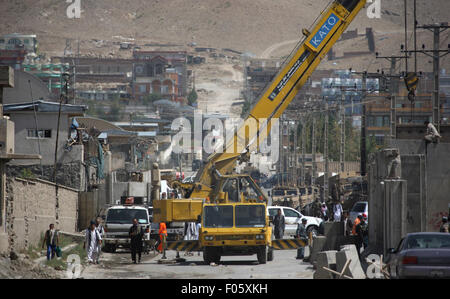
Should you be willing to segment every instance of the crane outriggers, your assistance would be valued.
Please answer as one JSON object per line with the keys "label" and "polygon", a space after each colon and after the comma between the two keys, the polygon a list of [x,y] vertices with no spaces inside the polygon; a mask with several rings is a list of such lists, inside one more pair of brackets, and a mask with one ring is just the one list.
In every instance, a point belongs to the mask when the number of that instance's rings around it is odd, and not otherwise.
{"label": "crane outriggers", "polygon": [[[237,162],[247,162],[253,151],[258,149],[267,137],[274,122],[279,118],[325,56],[365,5],[367,0],[334,0],[323,10],[310,29],[303,29],[304,37],[284,63],[280,70],[263,92],[243,123],[225,145],[224,150],[213,153],[199,170],[194,182],[190,184],[175,183],[174,187],[180,189],[184,195],[185,199],[154,200],[153,204],[154,208],[154,222],[194,222],[200,220],[202,224],[198,241],[184,241],[167,243],[167,249],[182,251],[202,251],[205,263],[219,262],[222,255],[248,255],[257,254],[259,264],[273,259],[273,249],[294,249],[306,244],[299,239],[274,240],[267,209],[267,199],[261,190],[248,175],[233,174]],[[250,129],[253,125],[257,129]]]}

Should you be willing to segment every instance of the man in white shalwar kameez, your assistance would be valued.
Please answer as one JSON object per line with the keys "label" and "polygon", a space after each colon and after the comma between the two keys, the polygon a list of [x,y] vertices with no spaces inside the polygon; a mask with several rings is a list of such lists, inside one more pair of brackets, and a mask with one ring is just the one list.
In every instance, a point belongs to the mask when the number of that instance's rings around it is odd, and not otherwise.
{"label": "man in white shalwar kameez", "polygon": [[[189,241],[196,240],[198,239],[198,234],[197,227],[195,222],[188,222],[187,225],[186,236],[185,234],[184,240]],[[185,255],[191,255],[193,254],[189,252],[185,252]],[[197,239],[196,238],[197,236]]]}
{"label": "man in white shalwar kameez", "polygon": [[337,202],[334,206],[334,221],[337,222],[341,222],[341,218],[342,216],[343,210],[342,206],[340,202]]}
{"label": "man in white shalwar kameez", "polygon": [[90,226],[86,231],[84,246],[83,248],[86,249],[87,255],[88,263],[98,263],[97,260],[97,255],[99,254],[98,250],[102,241],[100,234],[96,228],[96,223],[95,221],[91,221]]}

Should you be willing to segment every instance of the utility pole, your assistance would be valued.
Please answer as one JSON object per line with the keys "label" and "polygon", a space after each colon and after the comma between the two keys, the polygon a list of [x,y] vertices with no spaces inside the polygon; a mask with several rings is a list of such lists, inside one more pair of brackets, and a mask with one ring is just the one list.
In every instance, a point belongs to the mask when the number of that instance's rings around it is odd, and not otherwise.
{"label": "utility pole", "polygon": [[[405,44],[404,46],[406,51],[408,50],[408,46],[407,23],[407,0],[404,0],[404,14],[405,32]],[[408,55],[405,51],[405,72],[408,73]]]}
{"label": "utility pole", "polygon": [[365,99],[369,92],[367,85],[367,78],[375,78],[379,79],[387,77],[391,77],[395,78],[397,76],[387,76],[383,74],[377,73],[369,73],[365,72],[353,72],[356,74],[362,75],[362,98],[361,103],[362,107],[361,128],[360,152],[361,160],[361,176],[365,176],[367,172],[367,160],[366,137],[366,129],[367,125],[366,106]]}
{"label": "utility pole", "polygon": [[311,137],[312,147],[312,172],[311,185],[314,186],[316,177],[316,142],[315,137],[316,139],[315,132],[315,125],[316,121],[314,113],[312,116],[312,133]]}
{"label": "utility pole", "polygon": [[345,172],[345,95],[344,88],[341,88],[341,100],[340,104],[341,122],[341,134],[340,153],[340,164],[341,172]]}
{"label": "utility pole", "polygon": [[[445,31],[450,27],[447,23],[442,23],[440,24],[434,24],[419,26],[417,28],[427,29],[433,32],[433,50],[425,50],[425,44],[422,45],[422,50],[415,50],[411,51],[405,50],[405,55],[409,53],[421,53],[433,58],[433,70],[434,80],[433,103],[433,122],[439,132],[440,130],[440,69],[440,58],[445,56],[450,53],[450,44],[448,44],[447,50],[440,50],[440,34]],[[444,53],[442,55],[439,53]]]}
{"label": "utility pole", "polygon": [[363,92],[362,107],[361,128],[361,142],[360,149],[361,153],[360,154],[361,161],[360,168],[361,166],[360,172],[362,177],[366,176],[367,164],[367,159],[366,138],[366,104],[364,103],[365,95],[365,90],[367,90],[367,74],[365,71],[363,74],[362,86]]}
{"label": "utility pole", "polygon": [[293,156],[294,160],[293,167],[294,171],[293,172],[293,176],[294,186],[297,187],[298,185],[298,122],[296,119],[294,122],[294,152]]}
{"label": "utility pole", "polygon": [[329,185],[328,187],[329,179],[329,170],[328,139],[328,127],[329,119],[328,102],[326,102],[325,105],[325,113],[324,134],[324,155],[325,163],[324,184],[324,201],[327,201],[329,197]]}
{"label": "utility pole", "polygon": [[414,52],[414,72],[417,73],[417,5],[416,0],[414,0],[414,10],[413,8],[414,14]]}
{"label": "utility pole", "polygon": [[284,126],[283,120],[283,116],[280,117],[279,134],[279,154],[278,173],[278,185],[281,186],[282,184],[282,172],[283,154],[283,124]]}
{"label": "utility pole", "polygon": [[306,129],[305,131],[306,124],[304,120],[302,122],[301,120],[302,128],[302,132],[301,130],[302,137],[301,135],[302,143],[302,161],[301,174],[302,186],[306,186],[305,180],[306,180],[305,162],[306,148]]}
{"label": "utility pole", "polygon": [[[403,56],[379,56],[377,51],[376,56],[377,59],[385,59],[389,61],[391,65],[390,66],[390,77],[391,82],[390,95],[391,106],[390,104],[390,136],[391,140],[396,138],[396,104],[398,89],[398,81],[401,77],[394,75],[396,68],[397,61],[406,58]],[[366,108],[363,106],[364,110]],[[367,75],[366,78],[367,80]]]}

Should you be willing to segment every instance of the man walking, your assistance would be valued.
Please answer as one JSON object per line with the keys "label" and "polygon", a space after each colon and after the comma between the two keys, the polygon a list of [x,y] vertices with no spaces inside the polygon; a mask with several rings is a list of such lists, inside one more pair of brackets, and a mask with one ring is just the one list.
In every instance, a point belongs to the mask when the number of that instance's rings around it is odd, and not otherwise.
{"label": "man walking", "polygon": [[87,255],[88,263],[98,263],[97,254],[98,256],[98,251],[99,245],[101,248],[102,239],[99,233],[96,228],[96,223],[95,221],[91,221],[88,229],[86,229],[85,240],[83,247],[87,251]]}
{"label": "man walking", "polygon": [[443,233],[449,233],[449,230],[448,217],[445,217],[445,215],[442,219],[442,224],[439,231]]}
{"label": "man walking", "polygon": [[274,230],[275,238],[278,239],[282,239],[284,235],[285,227],[285,218],[283,214],[282,216],[281,209],[278,209],[277,215],[275,216],[273,221],[274,225]]}
{"label": "man walking", "polygon": [[[307,220],[304,218],[300,221],[302,222],[298,224],[298,227],[296,233],[297,238],[306,243],[308,242],[308,239],[306,227]],[[304,247],[299,247],[297,251],[297,255],[296,259],[303,259],[304,257]]]}
{"label": "man walking", "polygon": [[47,260],[53,259],[55,257],[56,249],[56,248],[59,244],[59,237],[58,232],[54,229],[54,224],[50,224],[48,229],[45,234],[42,246],[43,249],[45,243],[47,250]]}
{"label": "man walking", "polygon": [[140,264],[141,260],[142,248],[142,243],[143,237],[145,233],[144,228],[140,225],[139,224],[137,219],[133,219],[133,226],[131,226],[129,231],[130,243],[131,255],[133,263],[136,264],[136,253],[138,256],[138,261]]}
{"label": "man walking", "polygon": [[[105,232],[104,227],[102,223],[103,219],[101,217],[97,217],[96,220],[96,228],[102,240],[104,238],[105,234]],[[97,257],[96,263],[98,264],[99,263],[100,255],[102,250],[102,246],[101,243],[98,243],[97,248],[97,253],[96,257]]]}

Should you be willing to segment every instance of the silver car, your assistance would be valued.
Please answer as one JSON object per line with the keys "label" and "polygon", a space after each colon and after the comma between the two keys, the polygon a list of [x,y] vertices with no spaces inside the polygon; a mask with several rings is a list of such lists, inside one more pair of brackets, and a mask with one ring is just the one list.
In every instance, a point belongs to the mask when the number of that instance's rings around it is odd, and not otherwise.
{"label": "silver car", "polygon": [[355,203],[350,211],[349,217],[352,222],[353,224],[355,220],[359,215],[365,215],[368,219],[368,202],[366,201],[360,201]]}
{"label": "silver car", "polygon": [[391,278],[450,278],[450,234],[446,233],[411,233],[401,240],[396,249],[388,249],[391,255],[388,264]]}

